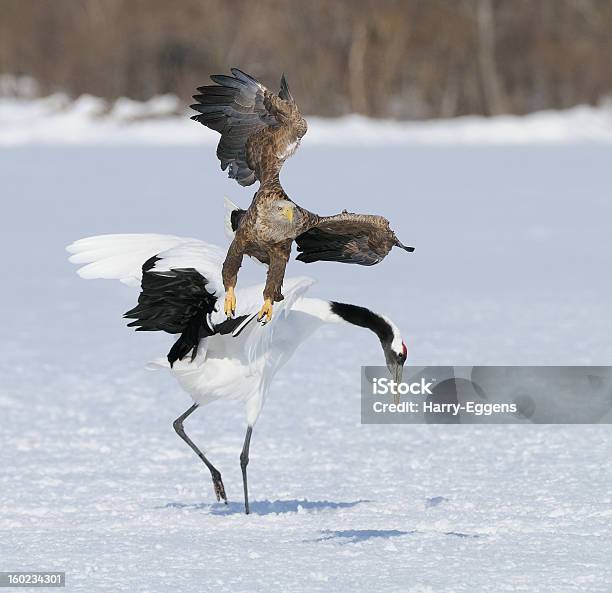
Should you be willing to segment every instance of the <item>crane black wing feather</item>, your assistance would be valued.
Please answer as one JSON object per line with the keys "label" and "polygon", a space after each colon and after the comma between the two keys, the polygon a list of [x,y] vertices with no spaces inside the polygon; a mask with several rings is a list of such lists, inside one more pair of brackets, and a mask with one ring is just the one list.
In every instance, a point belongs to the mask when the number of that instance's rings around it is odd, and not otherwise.
{"label": "crane black wing feather", "polygon": [[167,357],[171,368],[176,360],[181,360],[190,353],[192,361],[196,356],[199,343],[202,339],[219,333],[224,334],[230,333],[248,316],[240,316],[231,320],[231,324],[222,323],[214,327],[210,321],[210,315],[215,311],[217,298],[213,293],[207,290],[208,280],[199,272],[193,268],[183,268],[160,271],[153,268],[160,259],[157,255],[143,263],[141,290],[136,306],[124,314],[124,318],[133,319],[127,326],[135,327],[137,331],[160,331],[181,335],[170,350]]}

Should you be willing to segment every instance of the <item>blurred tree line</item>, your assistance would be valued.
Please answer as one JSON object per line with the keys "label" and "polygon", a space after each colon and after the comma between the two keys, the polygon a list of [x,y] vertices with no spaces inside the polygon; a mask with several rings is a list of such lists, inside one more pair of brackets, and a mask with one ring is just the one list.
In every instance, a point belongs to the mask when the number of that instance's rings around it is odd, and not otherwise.
{"label": "blurred tree line", "polygon": [[406,118],[449,117],[466,114],[524,113],[545,108],[563,108],[582,103],[594,103],[612,92],[612,0],[16,0],[0,0],[0,73],[32,75],[46,92],[64,90],[74,95],[89,93],[110,98],[126,96],[142,100],[161,93],[175,93],[187,102],[195,87],[206,82],[209,73],[225,72],[236,65],[276,89],[281,72],[285,71],[303,112],[331,116],[354,112],[375,116]]}

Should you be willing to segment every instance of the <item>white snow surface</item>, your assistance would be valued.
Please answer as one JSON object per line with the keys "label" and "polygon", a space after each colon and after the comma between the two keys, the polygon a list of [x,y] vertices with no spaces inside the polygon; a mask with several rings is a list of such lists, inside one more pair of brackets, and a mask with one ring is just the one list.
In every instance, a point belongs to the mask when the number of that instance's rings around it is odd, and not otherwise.
{"label": "white snow surface", "polygon": [[[66,570],[68,592],[261,592],[498,593],[503,591],[608,593],[611,589],[612,449],[609,426],[360,426],[359,365],[384,363],[377,338],[358,328],[329,327],[306,342],[276,379],[253,435],[249,473],[253,515],[243,515],[239,456],[245,429],[243,408],[233,403],[217,403],[194,413],[184,427],[222,473],[231,504],[216,504],[208,471],[172,430],[172,421],[192,403],[167,373],[145,371],[145,362],[168,352],[169,336],[130,331],[120,315],[136,303],[137,289],[112,281],[79,279],[63,247],[79,238],[102,233],[147,232],[196,237],[224,246],[223,195],[245,206],[254,192],[223,178],[211,147],[79,146],[17,146],[0,150],[2,287],[0,323],[0,570]],[[413,364],[608,364],[612,358],[610,147],[596,144],[557,146],[393,146],[317,146],[306,143],[284,167],[283,183],[293,199],[321,214],[350,210],[386,214],[403,242],[417,247],[413,255],[397,250],[373,268],[289,262],[289,276],[306,274],[319,279],[308,295],[364,305],[388,315],[400,327]],[[246,262],[239,283],[261,282],[264,269]],[[65,124],[66,138],[83,140],[82,127]],[[114,124],[100,135],[110,141]],[[29,141],[41,140],[40,130],[33,131]],[[46,137],[58,142],[57,130]]]}
{"label": "white snow surface", "polygon": [[[118,144],[189,145],[218,143],[218,134],[190,120],[189,116],[196,113],[185,108],[174,95],[159,96],[143,102],[122,98],[112,102],[86,94],[73,101],[65,94],[57,93],[48,97],[31,99],[0,97],[0,147],[28,144],[76,144],[81,145]],[[612,143],[612,104],[605,102],[600,107],[580,106],[562,111],[544,111],[522,116],[503,115],[491,118],[468,116],[445,120],[406,122],[375,120],[356,115],[332,119],[308,116],[309,130],[303,142],[313,145],[374,145],[378,146],[424,144],[442,145],[465,144],[507,145],[540,144],[562,144],[582,142]]]}

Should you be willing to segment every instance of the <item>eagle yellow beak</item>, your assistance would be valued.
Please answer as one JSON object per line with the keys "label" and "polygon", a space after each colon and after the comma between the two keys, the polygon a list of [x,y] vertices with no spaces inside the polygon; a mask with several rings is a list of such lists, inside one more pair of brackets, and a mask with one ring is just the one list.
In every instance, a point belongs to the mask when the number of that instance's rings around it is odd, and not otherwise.
{"label": "eagle yellow beak", "polygon": [[283,214],[287,219],[290,223],[292,223],[294,214],[294,209],[291,207],[284,207],[282,211]]}

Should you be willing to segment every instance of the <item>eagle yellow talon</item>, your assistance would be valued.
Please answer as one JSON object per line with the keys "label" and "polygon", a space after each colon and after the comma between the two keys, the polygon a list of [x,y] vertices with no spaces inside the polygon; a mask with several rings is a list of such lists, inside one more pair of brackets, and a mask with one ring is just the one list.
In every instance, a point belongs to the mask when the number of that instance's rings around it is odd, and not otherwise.
{"label": "eagle yellow talon", "polygon": [[227,317],[229,318],[233,317],[236,309],[236,299],[233,287],[227,288],[224,304],[224,311]]}
{"label": "eagle yellow talon", "polygon": [[[271,299],[265,299],[263,306],[259,312],[257,317],[258,321],[264,321],[264,323],[270,322],[272,318],[273,306]],[[264,319],[265,316],[265,321]]]}

